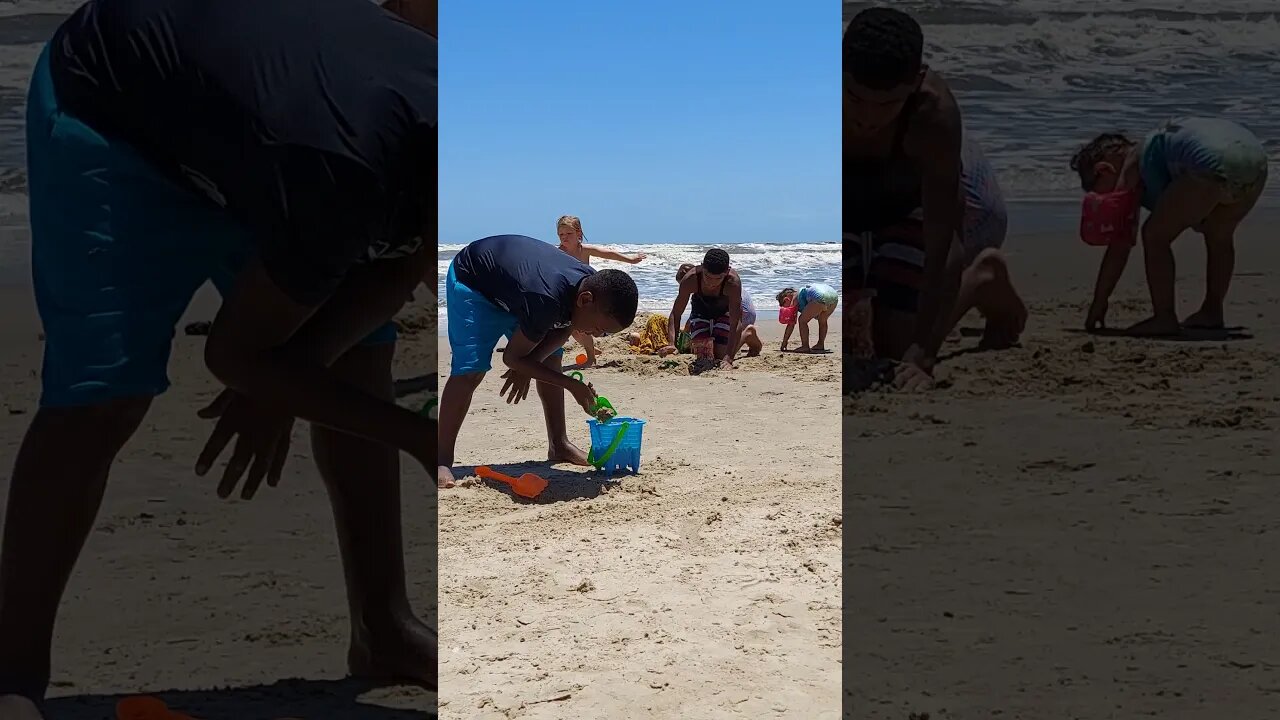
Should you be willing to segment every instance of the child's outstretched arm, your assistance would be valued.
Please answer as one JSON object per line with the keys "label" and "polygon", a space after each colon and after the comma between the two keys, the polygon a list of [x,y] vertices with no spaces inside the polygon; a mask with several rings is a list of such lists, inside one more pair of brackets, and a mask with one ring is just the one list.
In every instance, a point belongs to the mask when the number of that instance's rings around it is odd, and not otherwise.
{"label": "child's outstretched arm", "polygon": [[671,313],[668,318],[667,335],[667,347],[673,349],[676,345],[677,334],[680,327],[680,321],[684,313],[690,298],[696,288],[698,278],[691,271],[679,285],[677,297],[674,302]]}
{"label": "child's outstretched arm", "polygon": [[962,135],[960,115],[954,107],[949,107],[914,117],[922,137],[920,156],[930,160],[924,164],[921,184],[925,254],[923,279],[912,346],[904,354],[904,362],[920,365],[922,370],[930,372],[945,335],[944,324],[949,317],[959,291],[963,263],[952,261],[955,236],[961,220],[961,206],[956,201],[961,188],[962,161],[961,157]]}
{"label": "child's outstretched arm", "polygon": [[1105,318],[1108,308],[1109,300],[1124,272],[1132,250],[1133,245],[1116,243],[1108,246],[1101,262],[1097,276],[1093,298],[1086,320],[1085,331],[1092,332],[1099,328],[1105,328]]}
{"label": "child's outstretched arm", "polygon": [[647,255],[643,253],[638,253],[634,255],[629,255],[612,250],[595,246],[584,245],[583,249],[587,252],[589,256],[629,263],[630,264],[636,264],[645,259]]}
{"label": "child's outstretched arm", "polygon": [[370,264],[319,306],[307,306],[294,300],[272,280],[260,259],[254,258],[241,274],[234,290],[228,294],[214,321],[205,348],[205,364],[224,385],[281,414],[301,418],[346,433],[387,444],[411,454],[431,471],[427,458],[435,452],[435,424],[411,411],[364,393],[337,379],[326,367],[393,314],[420,279],[413,276],[428,259],[421,252],[411,259]]}
{"label": "child's outstretched arm", "polygon": [[572,333],[570,328],[550,332],[536,343],[520,330],[515,332],[503,352],[503,363],[515,374],[537,381],[562,388],[569,391],[588,414],[592,414],[596,394],[590,385],[548,367],[544,362],[555,350],[563,346]]}
{"label": "child's outstretched arm", "polygon": [[742,331],[742,303],[741,299],[742,287],[741,282],[733,282],[727,295],[730,304],[729,313],[730,336],[726,351],[728,360],[733,361],[732,351],[738,348],[741,341]]}
{"label": "child's outstretched arm", "polygon": [[554,350],[563,346],[571,335],[571,328],[565,328],[548,333],[536,343],[520,330],[515,332],[502,353],[503,363],[511,370],[523,376],[568,390],[580,382],[564,374],[555,371],[545,365],[544,361]]}
{"label": "child's outstretched arm", "polygon": [[786,326],[783,337],[781,341],[781,350],[786,351],[790,338],[796,327],[797,319],[794,315],[791,321]]}

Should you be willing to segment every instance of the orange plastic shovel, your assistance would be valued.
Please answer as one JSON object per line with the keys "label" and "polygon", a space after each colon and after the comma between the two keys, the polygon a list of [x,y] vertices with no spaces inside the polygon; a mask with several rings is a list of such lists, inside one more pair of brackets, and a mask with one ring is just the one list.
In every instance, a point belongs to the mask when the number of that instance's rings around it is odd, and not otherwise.
{"label": "orange plastic shovel", "polygon": [[[191,716],[172,710],[161,700],[153,696],[131,696],[120,699],[116,705],[117,720],[198,720]],[[297,720],[292,718],[284,718],[281,720]]]}
{"label": "orange plastic shovel", "polygon": [[169,709],[164,702],[154,696],[135,696],[124,698],[118,701],[116,709],[117,715],[117,720],[194,720],[194,718]]}
{"label": "orange plastic shovel", "polygon": [[522,474],[518,479],[498,472],[487,466],[476,467],[476,473],[480,478],[502,482],[510,486],[515,494],[527,498],[535,498],[549,485],[547,480],[535,474],[529,473]]}

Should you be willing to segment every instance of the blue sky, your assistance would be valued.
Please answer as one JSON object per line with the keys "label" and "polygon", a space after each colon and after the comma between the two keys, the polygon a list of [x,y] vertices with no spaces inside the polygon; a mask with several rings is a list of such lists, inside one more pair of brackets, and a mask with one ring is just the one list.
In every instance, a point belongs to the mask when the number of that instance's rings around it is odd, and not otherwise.
{"label": "blue sky", "polygon": [[554,220],[563,213],[581,216],[589,243],[690,242],[709,245],[748,242],[838,242],[840,205],[839,3],[702,0],[638,2],[551,0],[452,0],[441,3],[440,244],[463,244],[487,235],[517,233],[554,241]]}

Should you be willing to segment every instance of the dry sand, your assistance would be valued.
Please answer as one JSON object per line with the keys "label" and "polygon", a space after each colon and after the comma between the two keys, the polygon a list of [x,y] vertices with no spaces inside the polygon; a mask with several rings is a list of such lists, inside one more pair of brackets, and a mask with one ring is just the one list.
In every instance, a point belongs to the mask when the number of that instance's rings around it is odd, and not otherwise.
{"label": "dry sand", "polygon": [[[114,694],[158,693],[174,706],[202,720],[268,720],[281,717],[392,720],[434,717],[435,694],[408,688],[371,690],[344,680],[348,629],[344,586],[326,493],[312,462],[305,426],[295,428],[292,458],[278,489],[264,488],[252,502],[218,500],[213,479],[198,479],[191,467],[212,426],[194,414],[220,390],[201,363],[202,339],[178,334],[169,371],[174,387],[157,400],[143,427],[118,458],[100,515],[71,581],[57,626],[50,720],[102,720],[113,715]],[[15,453],[37,404],[42,346],[29,290],[10,288],[0,295],[6,309],[0,322],[0,439],[0,504],[6,494]],[[406,458],[403,477],[404,516],[410,596],[416,610],[435,621],[436,496],[428,474]],[[432,372],[435,348],[434,306],[427,304],[405,314],[421,331],[405,337],[397,363],[397,378]],[[187,319],[211,318],[211,294],[206,294]]]}
{"label": "dry sand", "polygon": [[[850,718],[1020,719],[1280,718],[1280,660],[1274,641],[1280,525],[1270,501],[1280,475],[1274,456],[1280,400],[1275,371],[1280,355],[1280,246],[1273,235],[1278,214],[1272,210],[1248,219],[1238,246],[1237,274],[1228,303],[1228,323],[1243,326],[1234,338],[1181,342],[1092,337],[1080,333],[1099,257],[1069,235],[1012,239],[1010,245],[1014,275],[1030,301],[1033,316],[1021,348],[999,353],[963,354],[945,363],[943,388],[919,397],[872,392],[846,404],[844,470],[847,530],[845,541],[846,716]],[[1184,315],[1197,307],[1203,290],[1203,249],[1197,236],[1179,240],[1179,291]],[[1111,325],[1123,328],[1149,312],[1137,253],[1111,310]],[[969,339],[951,349],[963,352],[976,343]]]}
{"label": "dry sand", "polygon": [[[688,718],[837,718],[839,711],[840,616],[839,370],[836,355],[781,355],[772,336],[763,357],[739,361],[739,369],[689,376],[686,355],[678,363],[632,356],[615,340],[602,345],[601,367],[586,371],[588,379],[624,413],[646,419],[641,473],[611,482],[575,467],[548,468],[543,420],[536,396],[512,408],[499,397],[501,371],[491,373],[478,391],[458,444],[459,477],[476,464],[490,464],[514,474],[533,470],[552,481],[544,495],[532,503],[473,479],[442,493],[440,510],[441,716],[450,720]],[[570,415],[570,431],[585,450],[588,441],[584,414]],[[441,358],[442,381],[448,370],[448,356]]]}

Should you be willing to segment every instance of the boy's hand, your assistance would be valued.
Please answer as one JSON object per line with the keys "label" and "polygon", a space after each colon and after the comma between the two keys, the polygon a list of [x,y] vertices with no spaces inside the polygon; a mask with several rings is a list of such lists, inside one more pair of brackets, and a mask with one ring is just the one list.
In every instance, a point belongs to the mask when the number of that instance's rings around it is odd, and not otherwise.
{"label": "boy's hand", "polygon": [[1092,333],[1099,329],[1106,329],[1105,318],[1108,308],[1108,303],[1105,301],[1099,301],[1095,300],[1090,307],[1086,319],[1085,327],[1086,331]]}
{"label": "boy's hand", "polygon": [[570,387],[570,391],[576,401],[588,415],[594,416],[596,405],[596,401],[597,395],[591,384],[575,381],[574,385]]}
{"label": "boy's hand", "polygon": [[265,477],[269,486],[275,487],[279,482],[289,449],[294,418],[267,411],[244,396],[225,389],[210,405],[198,411],[199,418],[218,419],[213,432],[196,462],[196,475],[204,476],[233,437],[238,435],[235,448],[217,489],[219,497],[228,498],[243,475],[248,472],[241,490],[241,499],[252,499]]}
{"label": "boy's hand", "polygon": [[531,382],[531,378],[527,376],[521,375],[512,370],[509,370],[500,377],[506,380],[502,389],[499,394],[507,397],[507,404],[517,404],[526,398],[529,392]]}

